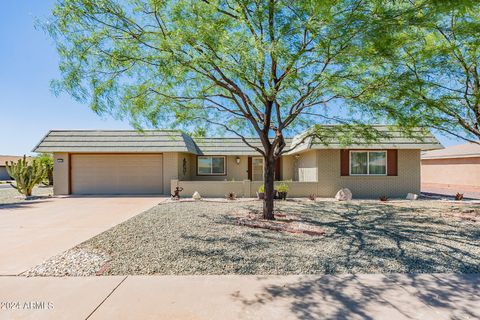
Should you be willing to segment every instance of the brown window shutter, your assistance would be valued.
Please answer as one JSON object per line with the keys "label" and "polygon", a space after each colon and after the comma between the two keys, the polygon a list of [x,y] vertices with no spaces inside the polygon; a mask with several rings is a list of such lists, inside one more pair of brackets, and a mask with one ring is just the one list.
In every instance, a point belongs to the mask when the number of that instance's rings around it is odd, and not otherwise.
{"label": "brown window shutter", "polygon": [[387,175],[390,176],[397,176],[398,174],[398,150],[394,149],[390,150],[387,150]]}
{"label": "brown window shutter", "polygon": [[248,180],[252,181],[252,157],[248,157],[248,161],[247,174]]}
{"label": "brown window shutter", "polygon": [[278,158],[275,163],[275,180],[280,181],[281,181],[281,158]]}
{"label": "brown window shutter", "polygon": [[341,150],[340,151],[340,162],[341,172],[341,176],[349,176],[349,165],[350,167],[349,160],[349,150],[347,149],[343,149]]}

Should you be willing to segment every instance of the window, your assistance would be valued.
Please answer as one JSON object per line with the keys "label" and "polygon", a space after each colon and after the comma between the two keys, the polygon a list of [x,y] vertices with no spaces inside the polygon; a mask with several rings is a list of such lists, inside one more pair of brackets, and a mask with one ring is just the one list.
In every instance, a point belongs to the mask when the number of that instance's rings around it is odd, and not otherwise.
{"label": "window", "polygon": [[197,175],[226,175],[225,166],[225,156],[201,156],[197,158]]}
{"label": "window", "polygon": [[350,151],[350,175],[386,175],[387,171],[387,155],[386,151]]}
{"label": "window", "polygon": [[253,158],[252,159],[252,180],[255,181],[263,181],[264,167],[263,162],[263,158],[259,157],[255,157]]}

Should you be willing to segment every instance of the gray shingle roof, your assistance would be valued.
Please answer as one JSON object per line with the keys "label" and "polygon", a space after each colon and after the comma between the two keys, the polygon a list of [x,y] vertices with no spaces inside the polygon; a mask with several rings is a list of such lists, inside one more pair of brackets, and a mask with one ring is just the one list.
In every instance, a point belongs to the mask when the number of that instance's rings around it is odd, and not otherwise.
{"label": "gray shingle roof", "polygon": [[345,145],[338,138],[339,134],[335,130],[335,125],[329,126],[322,126],[328,128],[333,128],[333,130],[325,132],[324,142],[319,140],[318,138],[310,137],[301,142],[302,134],[293,139],[293,145],[298,144],[294,151],[289,153],[294,153],[310,149],[337,149],[341,148],[358,149],[414,149],[429,150],[443,148],[439,141],[428,131],[423,130],[419,128],[413,129],[408,136],[401,130],[394,126],[380,125],[376,125],[370,126],[379,133],[378,140],[374,141],[370,141],[360,138],[352,138],[352,143]]}
{"label": "gray shingle roof", "polygon": [[198,153],[192,138],[177,130],[149,130],[141,132],[130,130],[115,130],[107,131],[85,130],[53,130],[48,133],[38,145],[34,148],[33,152],[141,152],[145,153],[150,152],[183,152]]}
{"label": "gray shingle roof", "polygon": [[[195,141],[198,147],[200,154],[207,155],[257,155],[258,153],[247,145],[239,138],[196,138]],[[246,141],[255,147],[262,147],[261,143],[259,139],[250,138]]]}
{"label": "gray shingle roof", "polygon": [[[34,149],[33,152],[123,152],[155,153],[160,152],[186,152],[201,155],[257,155],[257,152],[248,146],[239,138],[198,138],[194,139],[178,130],[148,130],[141,132],[130,130],[112,130],[108,131],[94,130],[51,130]],[[411,137],[407,137],[401,132],[390,126],[377,126],[376,130],[388,133],[389,138],[383,138],[373,143],[367,143],[359,139],[354,141],[352,145],[346,146],[340,142],[333,131],[332,136],[327,138],[328,146],[315,138],[307,138],[302,142],[302,134],[291,139],[286,139],[288,149],[297,144],[299,145],[288,154],[296,153],[309,149],[333,149],[342,148],[385,149],[389,148],[406,149],[418,149],[427,150],[443,148],[436,138],[432,135],[419,130],[413,132]],[[248,138],[247,141],[253,145],[261,147],[261,141],[256,138]]]}

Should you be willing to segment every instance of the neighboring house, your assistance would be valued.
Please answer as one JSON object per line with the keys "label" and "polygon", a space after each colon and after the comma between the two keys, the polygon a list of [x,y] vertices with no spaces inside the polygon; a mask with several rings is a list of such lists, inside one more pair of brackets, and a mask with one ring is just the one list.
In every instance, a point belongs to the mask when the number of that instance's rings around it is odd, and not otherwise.
{"label": "neighboring house", "polygon": [[[235,192],[239,196],[254,196],[263,179],[263,160],[258,153],[246,145],[238,138],[207,138],[195,139],[179,131],[165,130],[152,130],[141,133],[134,131],[55,130],[49,132],[35,148],[33,152],[48,152],[54,154],[54,194],[170,194],[177,185],[185,189],[181,195],[190,196],[196,189],[203,196],[223,196],[229,192]],[[340,188],[345,187],[352,189],[354,197],[377,197],[383,195],[394,197],[403,197],[409,192],[420,192],[420,151],[442,147],[434,136],[418,132],[417,138],[406,138],[392,127],[378,126],[378,130],[391,133],[392,137],[373,144],[357,144],[345,148],[336,140],[326,146],[311,138],[298,145],[294,150],[282,156],[276,167],[276,180],[288,181],[291,196],[306,196],[313,194],[322,197],[333,197]],[[297,145],[301,140],[300,135],[287,140],[288,147]],[[260,146],[260,140],[252,138],[250,142]]]}
{"label": "neighboring house", "polygon": [[[0,155],[0,181],[9,180],[11,180],[11,178],[8,173],[6,167],[6,162],[8,162],[10,164],[11,161],[15,162],[24,157],[22,156],[16,156],[4,155]],[[27,157],[27,159],[31,159],[31,157]]]}
{"label": "neighboring house", "polygon": [[442,150],[434,150],[423,153],[421,162],[422,176],[422,188],[426,190],[433,190],[444,189],[447,191],[465,193],[473,192],[480,193],[480,144],[472,143],[465,143],[467,144],[458,145],[446,148]]}

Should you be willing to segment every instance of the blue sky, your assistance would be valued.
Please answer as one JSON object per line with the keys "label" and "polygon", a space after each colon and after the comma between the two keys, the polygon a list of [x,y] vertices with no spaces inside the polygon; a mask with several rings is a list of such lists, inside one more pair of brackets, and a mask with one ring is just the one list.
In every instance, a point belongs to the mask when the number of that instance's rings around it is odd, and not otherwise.
{"label": "blue sky", "polygon": [[[93,112],[85,105],[81,105],[65,94],[56,98],[50,90],[49,81],[58,77],[58,58],[52,41],[40,30],[35,30],[34,25],[35,18],[46,18],[54,4],[54,0],[20,0],[18,1],[3,1],[0,13],[0,154],[29,154],[31,150],[50,129],[130,129],[128,122],[116,120],[108,117],[101,118]],[[437,135],[445,146],[461,143],[457,140]]]}

